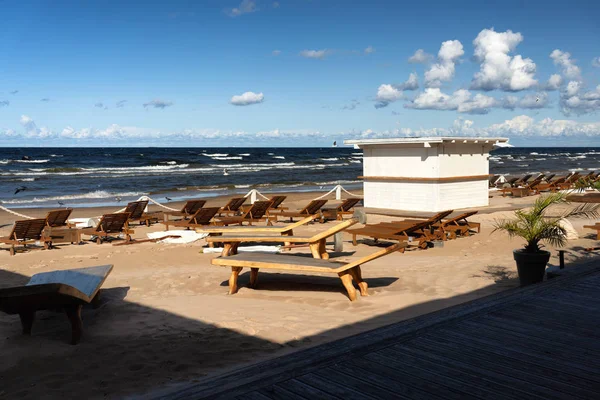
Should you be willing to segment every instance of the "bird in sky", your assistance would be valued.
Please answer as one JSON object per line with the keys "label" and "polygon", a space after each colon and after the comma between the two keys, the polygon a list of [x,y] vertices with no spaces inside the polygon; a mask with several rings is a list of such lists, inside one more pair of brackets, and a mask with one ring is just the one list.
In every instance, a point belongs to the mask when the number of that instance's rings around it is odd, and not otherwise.
{"label": "bird in sky", "polygon": [[20,192],[27,190],[27,187],[23,186],[21,186],[17,188],[14,193],[15,195],[19,193]]}

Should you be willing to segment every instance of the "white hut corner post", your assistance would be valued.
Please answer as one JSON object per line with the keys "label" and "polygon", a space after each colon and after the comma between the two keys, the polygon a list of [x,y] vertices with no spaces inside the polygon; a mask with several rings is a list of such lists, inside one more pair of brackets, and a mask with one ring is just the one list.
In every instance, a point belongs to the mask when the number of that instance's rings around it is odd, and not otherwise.
{"label": "white hut corner post", "polygon": [[364,184],[364,205],[368,208],[390,209],[408,211],[438,212],[444,210],[488,206],[489,153],[495,144],[508,142],[507,138],[443,137],[424,137],[422,138],[401,138],[354,140],[346,140],[345,144],[353,145],[363,150],[363,173],[362,177]]}

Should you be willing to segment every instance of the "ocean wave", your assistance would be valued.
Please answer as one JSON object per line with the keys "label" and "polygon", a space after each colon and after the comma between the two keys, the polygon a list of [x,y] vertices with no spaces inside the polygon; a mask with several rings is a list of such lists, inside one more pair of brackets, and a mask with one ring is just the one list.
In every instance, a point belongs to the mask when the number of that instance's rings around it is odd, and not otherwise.
{"label": "ocean wave", "polygon": [[248,188],[251,186],[248,184],[244,185],[234,185],[235,188]]}
{"label": "ocean wave", "polygon": [[35,197],[32,199],[6,200],[0,201],[4,204],[17,204],[38,203],[56,201],[90,199],[105,199],[121,197],[130,197],[146,195],[148,193],[140,192],[109,192],[101,190],[81,194],[77,194],[60,196],[52,196],[39,198]]}
{"label": "ocean wave", "polygon": [[21,163],[46,163],[50,161],[49,159],[42,159],[40,160],[11,160],[12,162]]}
{"label": "ocean wave", "polygon": [[363,162],[360,160],[349,160],[350,163],[357,163],[359,164]]}
{"label": "ocean wave", "polygon": [[241,156],[245,156],[246,157],[252,155],[249,153],[242,153],[237,155]]}
{"label": "ocean wave", "polygon": [[[285,157],[283,156],[274,156],[271,158],[278,159],[285,159]],[[271,154],[273,153],[268,153]]]}
{"label": "ocean wave", "polygon": [[227,153],[212,153],[214,154],[206,153],[202,153],[201,155],[209,157],[226,157],[230,155]]}
{"label": "ocean wave", "polygon": [[244,158],[240,156],[227,156],[225,157],[210,157],[214,160],[241,160]]}
{"label": "ocean wave", "polygon": [[64,157],[64,155],[56,154],[50,154],[50,157]]}
{"label": "ocean wave", "polygon": [[331,158],[320,158],[320,160],[325,161],[338,161],[339,159],[340,158],[333,157]]}
{"label": "ocean wave", "polygon": [[588,158],[584,155],[578,155],[576,156],[566,157],[572,160],[577,159],[583,159]]}
{"label": "ocean wave", "polygon": [[361,155],[362,157],[363,153],[364,152],[354,152],[350,154],[355,155]]}
{"label": "ocean wave", "polygon": [[164,161],[160,162],[161,164],[176,165],[177,163],[177,161]]}

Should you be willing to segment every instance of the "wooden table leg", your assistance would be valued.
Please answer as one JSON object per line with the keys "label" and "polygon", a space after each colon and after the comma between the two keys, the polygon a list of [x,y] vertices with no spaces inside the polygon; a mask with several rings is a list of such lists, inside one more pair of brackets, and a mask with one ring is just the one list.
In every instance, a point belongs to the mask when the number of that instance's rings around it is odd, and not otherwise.
{"label": "wooden table leg", "polygon": [[237,287],[237,282],[239,274],[242,270],[244,268],[240,267],[232,267],[232,273],[229,280],[229,294],[232,295],[236,293],[237,293],[238,288]]}
{"label": "wooden table leg", "polygon": [[317,259],[321,259],[320,246],[320,242],[315,242],[317,243],[309,243],[309,245],[313,258]]}
{"label": "wooden table leg", "polygon": [[79,343],[82,333],[82,325],[81,314],[82,306],[80,305],[65,306],[65,311],[69,320],[71,324],[72,331],[72,335],[71,344],[74,345]]}
{"label": "wooden table leg", "polygon": [[356,295],[356,291],[353,285],[352,281],[352,277],[348,271],[343,271],[338,274],[343,284],[347,291],[350,301],[355,301],[357,297]]}
{"label": "wooden table leg", "polygon": [[32,326],[34,321],[35,313],[34,311],[24,311],[19,313],[20,318],[22,326],[22,333],[26,335],[31,335]]}
{"label": "wooden table leg", "polygon": [[356,266],[356,267],[350,269],[349,272],[354,280],[357,284],[358,285],[360,290],[361,296],[368,296],[368,285],[364,280],[363,282],[360,266]]}
{"label": "wooden table leg", "polygon": [[251,268],[250,277],[250,282],[249,287],[254,288],[256,287],[257,283],[259,268]]}

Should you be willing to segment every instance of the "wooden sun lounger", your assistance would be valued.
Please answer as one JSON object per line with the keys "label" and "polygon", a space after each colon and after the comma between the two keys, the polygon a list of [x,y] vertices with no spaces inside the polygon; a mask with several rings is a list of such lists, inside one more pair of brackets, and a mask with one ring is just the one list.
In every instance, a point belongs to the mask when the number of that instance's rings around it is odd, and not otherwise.
{"label": "wooden sun lounger", "polygon": [[66,209],[64,209],[49,211],[46,216],[46,226],[54,228],[57,227],[69,227],[73,226],[67,222],[73,210],[69,208]]}
{"label": "wooden sun lounger", "polygon": [[291,224],[280,226],[210,226],[196,227],[196,233],[207,233],[212,236],[235,233],[267,233],[272,234],[293,235],[293,230],[301,226],[311,222],[319,216],[313,215]]}
{"label": "wooden sun lounger", "polygon": [[158,222],[161,212],[156,212],[148,213],[144,212],[148,205],[148,200],[141,200],[128,203],[126,208],[124,212],[130,214],[129,222],[138,222],[141,224],[146,224],[146,226],[150,226],[151,221]]}
{"label": "wooden sun lounger", "polygon": [[453,212],[453,210],[447,210],[436,214],[428,219],[406,219],[401,221],[391,222],[383,222],[374,226],[380,225],[386,227],[392,227],[398,229],[405,229],[415,223],[425,222],[430,224],[422,231],[425,238],[429,236],[431,240],[439,239],[446,240],[448,237],[452,239],[456,238],[457,234],[468,234],[470,228],[476,229],[479,234],[480,223],[472,223],[472,225],[468,225],[467,218],[477,213],[478,211],[467,212],[446,220],[442,220]]}
{"label": "wooden sun lounger", "polygon": [[215,224],[212,221],[216,214],[220,211],[220,207],[208,207],[199,209],[189,220],[185,220],[171,221],[167,220],[163,222],[166,226],[166,230],[168,231],[170,226],[189,229],[192,228],[199,228],[208,225]]}
{"label": "wooden sun lounger", "polygon": [[218,257],[211,261],[213,265],[231,267],[232,271],[229,281],[229,294],[236,294],[238,289],[237,282],[239,273],[245,268],[250,268],[250,287],[255,288],[257,285],[259,269],[269,269],[289,271],[296,271],[300,273],[331,273],[339,276],[350,300],[354,301],[357,297],[352,280],[356,282],[360,290],[361,296],[368,296],[368,285],[362,278],[361,265],[396,251],[403,252],[406,246],[404,243],[398,243],[349,263],[334,262],[321,259],[313,259],[291,255],[284,255],[257,253],[247,253],[226,257]]}
{"label": "wooden sun lounger", "polygon": [[263,221],[267,220],[267,225],[273,225],[269,218],[269,209],[272,201],[256,201],[253,205],[240,216],[226,217],[220,217],[216,219],[216,224],[221,225],[232,225],[236,224],[243,225],[244,222],[246,222],[250,225],[257,222]]}
{"label": "wooden sun lounger", "polygon": [[208,243],[223,243],[223,247],[222,256],[228,256],[237,253],[238,246],[242,243],[254,242],[257,243],[283,243],[288,246],[292,244],[308,244],[314,258],[322,258],[327,259],[329,256],[326,250],[326,239],[338,233],[359,222],[355,219],[349,219],[313,236],[272,235],[244,234],[235,234],[210,237],[205,238]]}
{"label": "wooden sun lounger", "polygon": [[353,208],[363,199],[357,198],[348,198],[341,204],[337,207],[337,218],[338,220],[342,220],[345,215],[353,215],[354,213]]}
{"label": "wooden sun lounger", "polygon": [[544,192],[547,191],[554,192],[561,189],[562,185],[564,185],[567,178],[568,177],[561,177],[547,183],[541,183],[535,186],[534,190],[538,193]]}
{"label": "wooden sun lounger", "polygon": [[229,200],[227,204],[219,209],[219,216],[224,213],[227,215],[232,214],[230,215],[235,215],[235,214],[240,212],[241,207],[242,207],[246,200],[245,196],[238,198],[233,198]]}
{"label": "wooden sun lounger", "polygon": [[188,217],[195,214],[196,212],[206,204],[206,200],[188,200],[185,204],[180,211],[164,211],[163,214],[167,219],[167,216],[175,216]]}
{"label": "wooden sun lounger", "polygon": [[46,227],[46,219],[31,219],[25,220],[15,221],[10,234],[5,237],[0,237],[0,243],[10,245],[9,249],[10,255],[15,255],[16,251],[15,246],[22,245],[26,248],[28,244],[38,241],[44,242],[44,248],[49,249],[51,245],[43,235],[44,228]]}
{"label": "wooden sun lounger", "polygon": [[272,202],[271,206],[271,210],[285,210],[288,208],[286,207],[282,207],[281,205],[283,202],[287,197],[288,196],[278,195],[280,196],[275,196],[271,197],[270,201]]}
{"label": "wooden sun lounger", "polygon": [[92,236],[97,236],[96,243],[101,244],[103,239],[105,240],[112,234],[125,234],[126,240],[128,242],[132,240],[130,235],[134,233],[134,230],[130,229],[128,225],[129,213],[115,213],[113,214],[104,214],[101,218],[96,227],[84,228],[79,230],[80,235],[84,234]]}
{"label": "wooden sun lounger", "polygon": [[327,200],[312,200],[309,204],[302,209],[297,211],[282,211],[278,213],[272,213],[278,220],[279,216],[289,218],[289,222],[293,222],[293,218],[302,218],[306,217],[310,215],[314,215],[319,213],[321,208],[327,203]]}
{"label": "wooden sun lounger", "polygon": [[71,344],[77,344],[80,340],[82,333],[82,326],[81,313],[82,305],[97,301],[100,288],[112,270],[112,265],[100,266],[35,274],[25,286],[0,289],[0,310],[8,314],[19,314],[23,330],[23,334],[30,335],[34,319],[35,312],[39,310],[53,310],[63,308],[71,324],[72,332]]}
{"label": "wooden sun lounger", "polygon": [[501,189],[502,195],[504,198],[508,192],[514,197],[523,197],[528,196],[536,192],[536,187],[542,184],[543,174],[534,180],[527,184],[521,187],[514,187]]}

